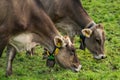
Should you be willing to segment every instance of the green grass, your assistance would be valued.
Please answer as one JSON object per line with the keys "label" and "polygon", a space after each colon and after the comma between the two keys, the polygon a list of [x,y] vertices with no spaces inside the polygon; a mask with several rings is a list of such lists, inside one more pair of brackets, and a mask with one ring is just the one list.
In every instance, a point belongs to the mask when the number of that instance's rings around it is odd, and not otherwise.
{"label": "green grass", "polygon": [[[70,70],[67,70],[63,69],[57,65],[52,69],[47,68],[43,59],[42,61],[42,48],[38,47],[36,50],[36,52],[37,54],[31,57],[27,56],[24,54],[17,54],[15,60],[14,58],[13,67],[13,75],[7,78],[5,77],[6,61],[6,54],[4,53],[2,57],[1,59],[0,57],[0,80],[120,80],[120,0],[82,0],[83,5],[86,10],[96,23],[101,23],[105,26],[106,36],[105,49],[107,57],[106,59],[102,60],[97,60],[93,59],[91,54],[90,54],[88,50],[84,51],[77,49],[77,53],[79,57],[82,67],[81,71],[79,73],[75,73]],[[75,47],[78,48],[79,46],[79,39],[76,35],[75,40],[76,40]],[[38,49],[39,48],[41,49]]]}

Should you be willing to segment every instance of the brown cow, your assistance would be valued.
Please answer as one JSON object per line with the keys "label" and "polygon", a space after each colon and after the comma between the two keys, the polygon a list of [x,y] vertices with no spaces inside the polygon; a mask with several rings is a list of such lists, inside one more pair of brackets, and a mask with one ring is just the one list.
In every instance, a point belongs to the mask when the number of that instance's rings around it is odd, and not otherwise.
{"label": "brown cow", "polygon": [[85,50],[85,47],[87,47],[89,51],[93,54],[94,58],[98,59],[102,59],[106,57],[104,53],[104,49],[105,35],[103,27],[101,24],[97,24],[92,20],[83,7],[80,1],[81,0],[40,0],[42,3],[47,13],[56,25],[57,29],[64,33],[68,34],[72,40],[73,42],[73,39],[76,34],[81,35],[82,41],[80,47],[81,49]]}
{"label": "brown cow", "polygon": [[[65,68],[67,68],[77,72],[80,70],[81,66],[78,59],[76,53],[75,55],[75,50],[73,45],[70,40],[69,37],[65,37],[61,36],[57,29],[56,29],[54,25],[48,16],[47,16],[42,7],[42,5],[38,4],[38,0],[1,0],[0,3],[0,12],[1,10],[0,17],[0,41],[4,42],[7,42],[4,44],[7,44],[7,63],[6,76],[8,76],[12,74],[12,62],[15,56],[16,52],[20,52],[22,50],[28,50],[32,48],[37,45],[41,45],[45,47],[49,52],[49,55],[53,54],[55,58],[55,61],[59,63],[59,65]],[[1,42],[0,42],[0,46],[4,46]]]}

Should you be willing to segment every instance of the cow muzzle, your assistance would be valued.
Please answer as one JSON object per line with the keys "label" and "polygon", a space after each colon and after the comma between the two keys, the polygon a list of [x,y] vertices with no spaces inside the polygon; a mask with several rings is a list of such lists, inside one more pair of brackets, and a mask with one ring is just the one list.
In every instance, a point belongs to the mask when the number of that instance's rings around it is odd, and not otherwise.
{"label": "cow muzzle", "polygon": [[81,69],[82,65],[77,66],[79,67],[72,67],[72,70],[75,72],[79,72]]}
{"label": "cow muzzle", "polygon": [[103,59],[107,58],[107,56],[103,54],[99,54],[101,55],[94,55],[94,58],[97,59]]}

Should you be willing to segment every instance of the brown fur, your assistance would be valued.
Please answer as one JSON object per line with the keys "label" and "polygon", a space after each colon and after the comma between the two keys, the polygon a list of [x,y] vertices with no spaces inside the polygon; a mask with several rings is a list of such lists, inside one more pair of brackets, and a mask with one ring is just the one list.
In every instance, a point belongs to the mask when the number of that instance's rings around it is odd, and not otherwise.
{"label": "brown fur", "polygon": [[78,0],[51,0],[53,1],[47,0],[40,0],[45,8],[46,11],[51,18],[55,23],[61,19],[62,18],[69,17],[73,20],[80,26],[83,28],[92,20],[88,15],[87,13],[82,6],[81,2]]}

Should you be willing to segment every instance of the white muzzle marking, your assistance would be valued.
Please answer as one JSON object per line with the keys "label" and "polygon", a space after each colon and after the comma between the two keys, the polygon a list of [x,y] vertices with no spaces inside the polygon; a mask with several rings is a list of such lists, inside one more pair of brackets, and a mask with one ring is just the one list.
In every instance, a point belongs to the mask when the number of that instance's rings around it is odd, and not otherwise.
{"label": "white muzzle marking", "polygon": [[83,65],[79,65],[78,68],[75,69],[75,71],[78,71],[76,72],[80,71],[80,70],[82,66]]}
{"label": "white muzzle marking", "polygon": [[99,54],[101,55],[96,55],[93,57],[97,59],[101,59],[105,57],[107,57],[103,54]]}

